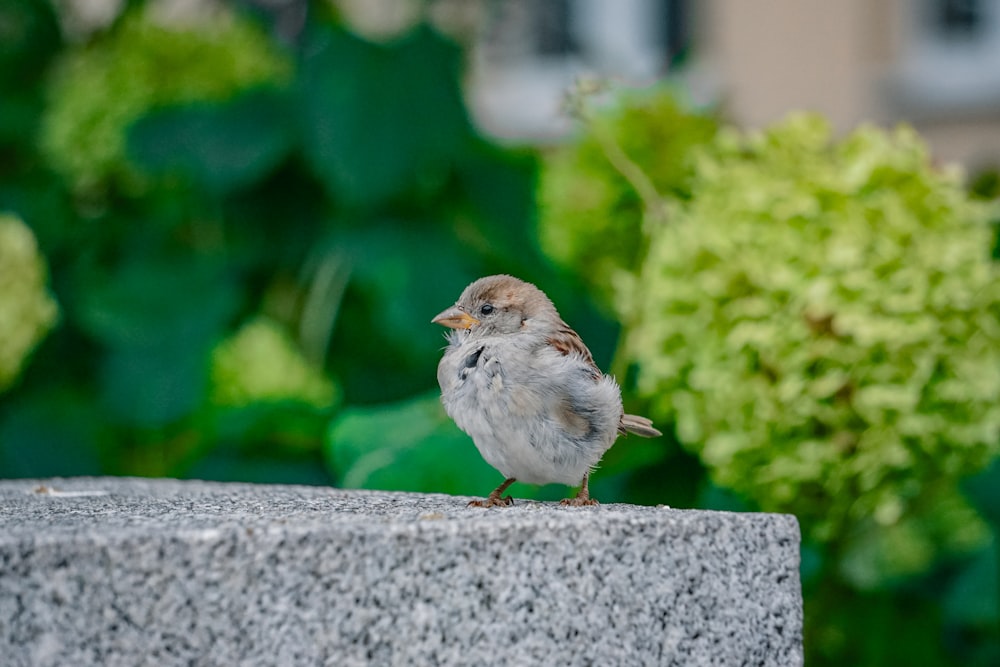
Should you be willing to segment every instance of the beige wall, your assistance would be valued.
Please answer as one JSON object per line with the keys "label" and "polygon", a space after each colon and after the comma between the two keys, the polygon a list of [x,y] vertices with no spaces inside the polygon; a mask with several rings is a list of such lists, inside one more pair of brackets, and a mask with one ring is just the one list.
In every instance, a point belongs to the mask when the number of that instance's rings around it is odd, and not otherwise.
{"label": "beige wall", "polygon": [[937,160],[963,162],[973,168],[1000,163],[1000,112],[971,118],[940,116],[933,119],[905,118],[905,111],[894,110],[887,102],[885,83],[902,53],[907,27],[914,5],[912,0],[706,0],[696,3],[695,31],[699,66],[713,82],[727,115],[742,126],[759,127],[776,121],[792,110],[812,110],[824,113],[841,132],[867,121],[890,124],[902,119],[912,121],[928,139]]}

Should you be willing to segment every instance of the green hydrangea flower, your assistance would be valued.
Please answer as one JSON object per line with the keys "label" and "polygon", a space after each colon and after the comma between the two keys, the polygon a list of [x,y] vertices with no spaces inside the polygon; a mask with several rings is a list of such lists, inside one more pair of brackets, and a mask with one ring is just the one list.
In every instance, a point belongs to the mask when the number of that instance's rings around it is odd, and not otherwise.
{"label": "green hydrangea flower", "polygon": [[621,294],[625,320],[636,323],[627,336],[627,354],[640,365],[639,389],[661,411],[675,416],[679,440],[699,455],[717,482],[755,499],[765,510],[795,513],[813,538],[827,541],[864,522],[893,526],[933,494],[953,487],[958,478],[979,469],[1000,452],[1000,271],[990,255],[994,235],[989,207],[966,196],[957,174],[932,167],[918,135],[904,127],[890,133],[867,126],[836,142],[826,122],[815,116],[797,115],[763,133],[723,132],[698,159],[689,202],[676,204],[669,221],[651,230],[649,251],[639,278]]}
{"label": "green hydrangea flower", "polygon": [[89,46],[71,51],[58,65],[48,88],[50,103],[43,120],[41,145],[51,164],[81,189],[92,188],[114,177],[128,183],[135,177],[126,160],[126,138],[128,127],[145,113],[159,106],[185,102],[226,100],[238,91],[261,85],[280,85],[291,78],[291,63],[255,25],[244,19],[220,12],[214,20],[185,27],[159,25],[146,13],[138,12],[126,17],[111,34]]}
{"label": "green hydrangea flower", "polygon": [[0,391],[11,386],[22,370],[30,353],[56,322],[58,314],[57,305],[46,289],[47,272],[43,257],[39,254],[35,239],[30,229],[19,219],[10,215],[0,215],[0,340],[4,341],[0,347]]}
{"label": "green hydrangea flower", "polygon": [[314,366],[308,363],[292,340],[278,323],[263,316],[246,324],[231,337],[217,346],[212,355],[211,372],[212,397],[215,404],[231,407],[241,407],[260,402],[296,401],[322,409],[331,408],[338,399],[338,391],[333,382]]}

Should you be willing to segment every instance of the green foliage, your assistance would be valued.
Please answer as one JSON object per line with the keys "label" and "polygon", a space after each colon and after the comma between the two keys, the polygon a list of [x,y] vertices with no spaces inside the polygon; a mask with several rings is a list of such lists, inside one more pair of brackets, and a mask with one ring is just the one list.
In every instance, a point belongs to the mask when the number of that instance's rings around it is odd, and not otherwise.
{"label": "green foliage", "polygon": [[33,233],[22,221],[12,215],[0,215],[0,340],[4,341],[0,349],[0,392],[6,389],[16,380],[30,353],[54,324],[58,315],[58,308],[46,288],[47,273],[44,260],[39,254]]}
{"label": "green foliage", "polygon": [[7,0],[0,8],[0,86],[13,88],[13,83],[38,75],[48,60],[47,46],[58,34],[57,20],[47,3],[40,3],[35,0]]}
{"label": "green foliage", "polygon": [[[308,36],[300,86],[307,92],[301,105],[304,152],[332,196],[353,204],[366,205],[399,195],[408,189],[437,187],[470,136],[459,84],[460,52],[457,46],[443,40],[428,27],[420,27],[392,45],[372,44],[341,30],[318,29]],[[356,104],[357,99],[365,99],[365,105]]]}
{"label": "green foliage", "polygon": [[257,402],[284,401],[289,400],[302,402],[320,409],[327,409],[333,406],[338,396],[335,385],[317,369],[306,361],[294,342],[275,321],[266,318],[257,318],[244,325],[230,338],[219,344],[213,352],[211,370],[213,401],[220,405],[240,407]]}
{"label": "green foliage", "polygon": [[79,274],[86,290],[77,297],[77,323],[103,350],[101,367],[97,378],[98,390],[109,418],[121,424],[145,428],[166,426],[190,413],[205,401],[207,391],[209,355],[215,342],[221,335],[238,304],[239,292],[231,280],[227,280],[218,264],[191,258],[168,258],[153,256],[126,260],[112,270]]}
{"label": "green foliage", "polygon": [[[63,325],[50,336],[0,410],[0,476],[94,473],[185,476],[326,484],[346,473],[329,459],[340,448],[324,444],[329,420],[343,405],[386,404],[432,390],[442,332],[428,321],[470,281],[488,272],[511,271],[542,283],[554,283],[530,233],[536,161],[531,153],[501,149],[478,136],[467,119],[460,88],[462,53],[458,47],[424,24],[386,46],[366,42],[319,14],[311,14],[297,44],[280,48],[262,24],[238,15],[209,13],[204,23],[162,25],[143,10],[130,11],[86,45],[35,44],[39,62],[56,62],[50,78],[12,78],[11,91],[38,103],[36,132],[0,133],[0,150],[14,159],[0,162],[0,206],[18,212],[34,230],[53,270],[52,287],[64,309]],[[454,477],[417,476],[424,490],[455,491]],[[561,301],[570,312],[588,307],[568,283]],[[363,482],[391,486],[401,479],[395,469]],[[610,351],[611,329],[605,324],[594,349]],[[417,430],[421,416],[406,411],[402,431]],[[494,484],[491,479],[466,490],[482,493]],[[391,446],[372,433],[367,441]]]}
{"label": "green foliage", "polygon": [[11,144],[20,141],[34,130],[40,109],[41,91],[31,83],[40,77],[49,63],[52,44],[60,39],[56,17],[49,3],[36,0],[5,0],[0,6],[0,104],[0,175],[6,171],[5,162],[9,163],[11,156],[4,154]]}
{"label": "green foliage", "polygon": [[9,413],[0,425],[0,469],[5,477],[33,477],[43,471],[46,476],[98,475],[107,472],[102,450],[110,434],[109,426],[102,421],[101,413],[87,397],[66,390],[53,393],[38,393],[24,394],[8,400]]}
{"label": "green foliage", "polygon": [[251,185],[273,170],[289,152],[292,145],[291,128],[281,119],[288,113],[287,99],[272,91],[254,91],[215,105],[192,104],[169,106],[145,115],[130,127],[127,137],[128,155],[149,175],[162,178],[173,176],[201,185],[212,191],[227,191]]}
{"label": "green foliage", "polygon": [[957,489],[944,487],[925,490],[920,504],[909,509],[908,513],[892,524],[885,525],[869,518],[859,520],[851,528],[848,539],[839,554],[838,574],[856,588],[864,590],[873,590],[928,571],[945,556],[966,556],[981,550],[990,540],[989,528]]}
{"label": "green foliage", "polygon": [[546,157],[540,185],[540,233],[543,247],[548,255],[586,277],[590,286],[610,302],[619,273],[633,274],[638,270],[645,247],[643,228],[644,204],[640,194],[622,171],[624,159],[638,166],[660,197],[689,198],[693,173],[692,150],[711,141],[718,126],[714,118],[688,110],[675,91],[665,86],[617,95],[609,104],[591,113],[588,99],[578,101],[586,122],[578,139],[550,151]]}
{"label": "green foliage", "polygon": [[151,12],[138,11],[125,16],[116,30],[87,48],[68,52],[59,62],[49,87],[50,102],[43,120],[42,147],[52,166],[67,176],[76,188],[89,189],[113,179],[131,182],[135,177],[126,158],[126,139],[129,126],[146,113],[164,105],[201,101],[222,101],[243,90],[262,85],[278,86],[288,81],[291,70],[287,57],[255,26],[239,16],[220,14],[210,23],[172,26],[158,23]]}
{"label": "green foliage", "polygon": [[989,208],[968,198],[953,175],[931,168],[919,139],[905,127],[891,134],[865,127],[839,143],[831,141],[829,127],[818,118],[798,115],[760,135],[723,134],[700,159],[690,202],[675,207],[669,223],[652,230],[647,262],[628,296],[627,313],[638,322],[629,335],[629,352],[640,365],[639,387],[661,410],[676,415],[679,439],[699,453],[716,480],[756,500],[766,510],[796,513],[810,537],[823,541],[841,537],[855,525],[869,520],[891,527],[911,512],[926,509],[960,477],[983,467],[999,450],[1000,421],[1000,274],[990,258]]}
{"label": "green foliage", "polygon": [[434,393],[391,405],[345,410],[331,425],[326,446],[332,471],[339,476],[340,485],[349,488],[371,488],[422,491],[447,489],[451,493],[482,496],[502,481],[500,475],[485,462],[469,439],[444,412],[438,393]]}

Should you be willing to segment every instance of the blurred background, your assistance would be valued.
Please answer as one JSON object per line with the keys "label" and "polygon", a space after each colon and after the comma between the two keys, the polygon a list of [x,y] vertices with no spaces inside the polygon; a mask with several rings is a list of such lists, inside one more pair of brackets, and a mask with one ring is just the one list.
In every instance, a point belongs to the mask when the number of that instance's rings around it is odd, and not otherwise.
{"label": "blurred background", "polygon": [[[621,439],[590,482],[600,501],[796,514],[802,527],[807,662],[818,665],[996,665],[1000,663],[1000,280],[996,263],[1000,152],[1000,0],[687,1],[659,0],[2,0],[0,27],[0,477],[134,475],[485,494],[501,480],[441,411],[434,372],[445,341],[430,319],[482,274],[507,272],[539,285],[622,385],[627,409],[652,417],[667,435],[654,441]],[[514,496],[557,500],[567,488],[516,485]]]}

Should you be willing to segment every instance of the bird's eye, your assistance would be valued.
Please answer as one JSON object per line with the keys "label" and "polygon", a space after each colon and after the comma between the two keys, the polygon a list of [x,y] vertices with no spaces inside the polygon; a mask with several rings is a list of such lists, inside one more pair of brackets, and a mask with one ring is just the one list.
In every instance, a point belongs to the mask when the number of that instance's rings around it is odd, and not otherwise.
{"label": "bird's eye", "polygon": [[485,304],[480,307],[480,314],[484,316],[489,315],[494,312],[495,308],[492,304]]}

